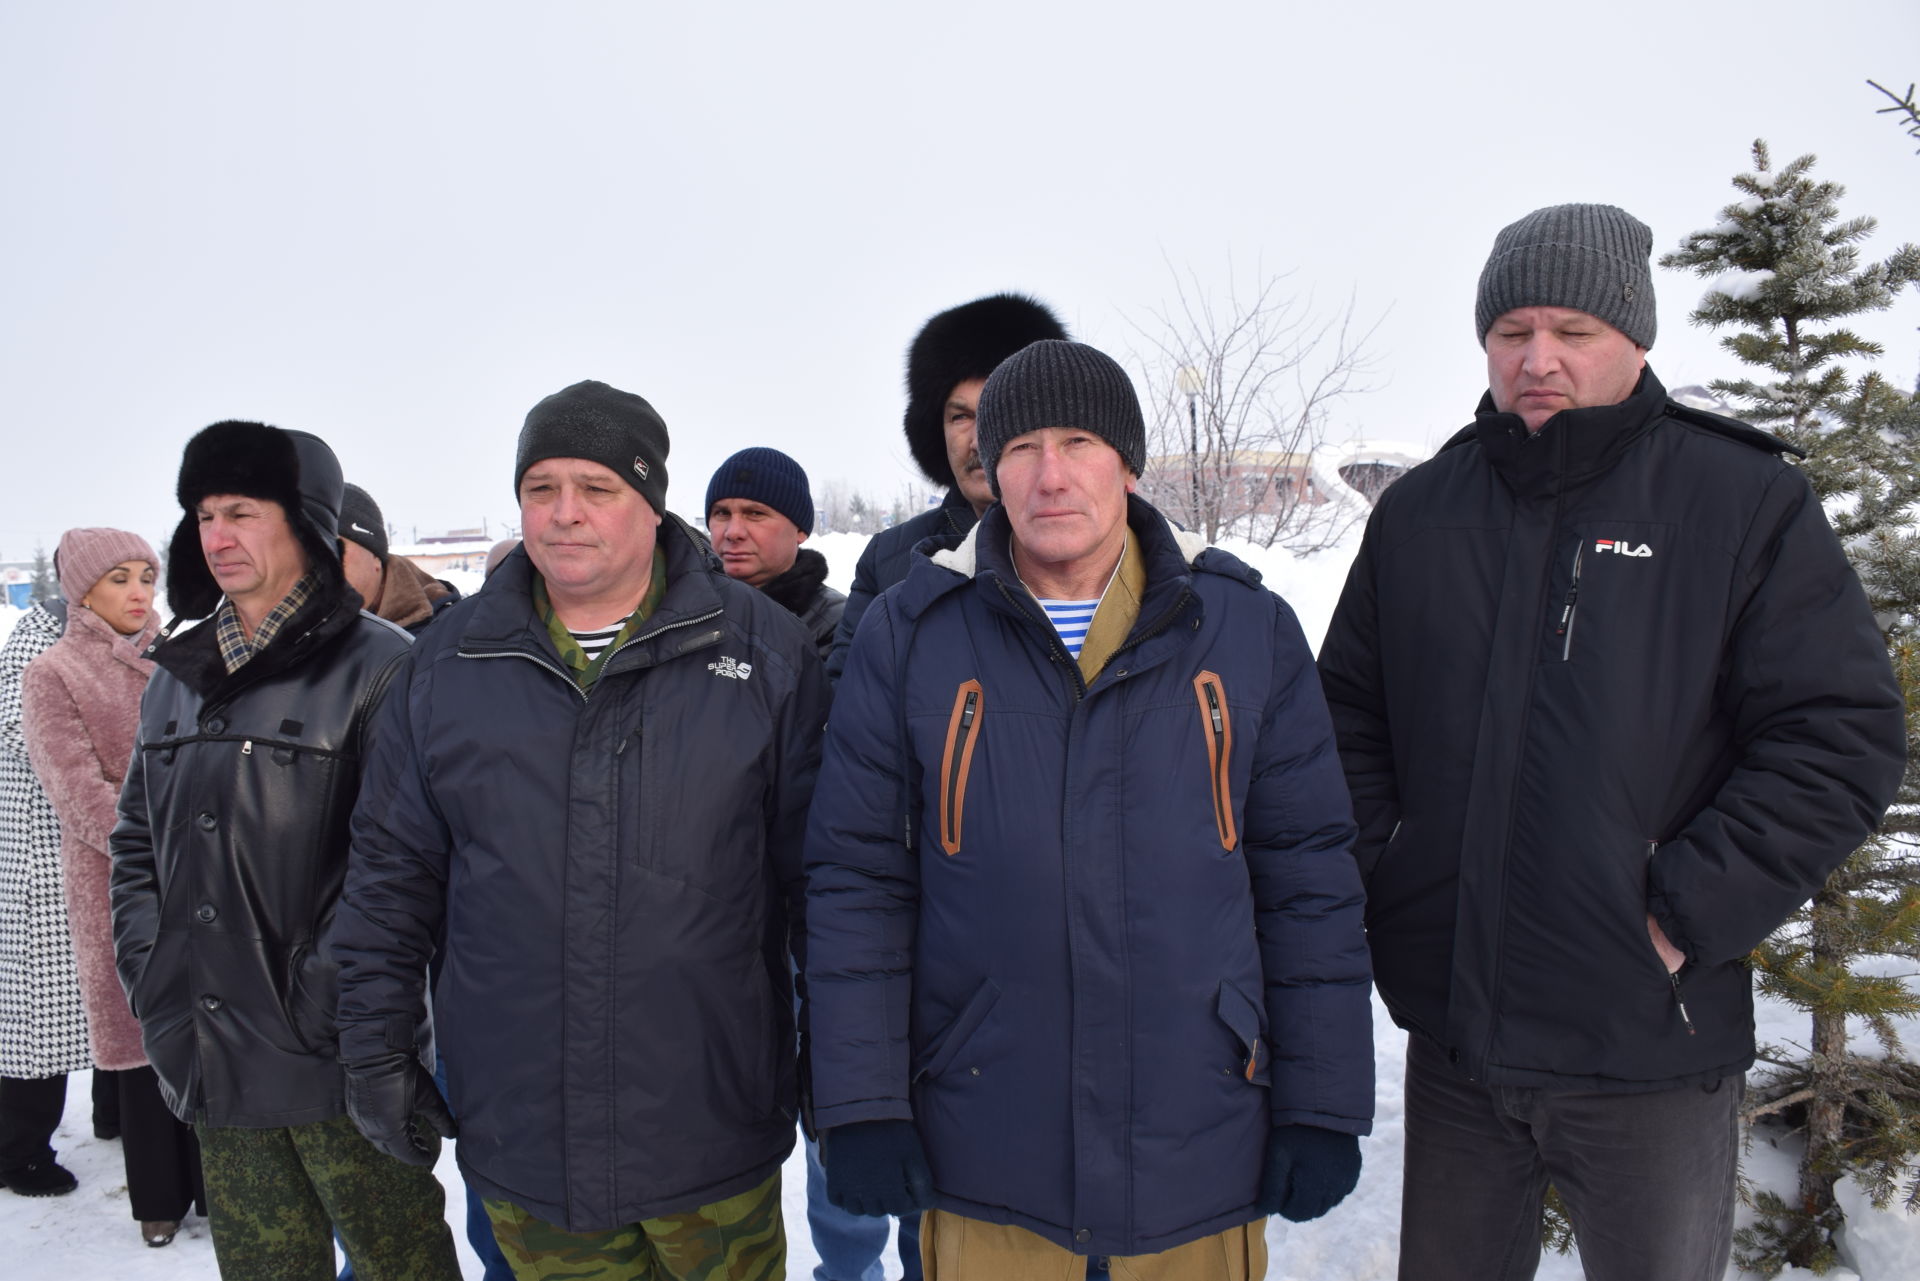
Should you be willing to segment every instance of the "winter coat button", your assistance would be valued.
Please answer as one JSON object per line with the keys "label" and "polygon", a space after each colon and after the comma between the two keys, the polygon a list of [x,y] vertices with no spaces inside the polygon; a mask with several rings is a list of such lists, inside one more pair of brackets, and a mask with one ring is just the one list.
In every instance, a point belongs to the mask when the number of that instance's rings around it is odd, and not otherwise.
{"label": "winter coat button", "polygon": [[202,996],[201,1001],[203,1008],[210,1012],[218,1011],[222,1005],[222,999],[210,994]]}
{"label": "winter coat button", "polygon": [[213,831],[217,825],[215,817],[210,813],[203,812],[198,817],[197,821],[198,825],[202,830],[209,831]]}
{"label": "winter coat button", "polygon": [[219,717],[214,717],[206,722],[205,728],[208,733],[217,735],[223,733],[226,727],[225,721]]}
{"label": "winter coat button", "polygon": [[1091,1236],[1090,1230],[1083,1228],[1076,1232],[1074,1238],[1077,1243],[1084,1244],[1090,1240]]}
{"label": "winter coat button", "polygon": [[203,903],[196,911],[197,918],[203,923],[213,921],[217,915],[217,910],[211,903]]}

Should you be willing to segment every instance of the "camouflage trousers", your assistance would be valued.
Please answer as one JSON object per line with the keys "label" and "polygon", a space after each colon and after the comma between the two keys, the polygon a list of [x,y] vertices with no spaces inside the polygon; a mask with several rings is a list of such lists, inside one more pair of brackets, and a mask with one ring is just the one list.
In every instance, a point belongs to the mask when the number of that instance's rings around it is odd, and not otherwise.
{"label": "camouflage trousers", "polygon": [[336,1229],[359,1281],[459,1281],[460,1270],[445,1219],[444,1192],[431,1170],[410,1166],[378,1151],[361,1136],[345,1116],[327,1121],[273,1130],[197,1125],[209,1222],[222,1281],[334,1281],[333,1233]]}
{"label": "camouflage trousers", "polygon": [[748,1191],[683,1213],[654,1218],[604,1232],[571,1233],[536,1218],[510,1202],[489,1199],[485,1202],[501,1251],[519,1281],[781,1281],[785,1275],[785,1243],[778,1170],[768,1180]]}

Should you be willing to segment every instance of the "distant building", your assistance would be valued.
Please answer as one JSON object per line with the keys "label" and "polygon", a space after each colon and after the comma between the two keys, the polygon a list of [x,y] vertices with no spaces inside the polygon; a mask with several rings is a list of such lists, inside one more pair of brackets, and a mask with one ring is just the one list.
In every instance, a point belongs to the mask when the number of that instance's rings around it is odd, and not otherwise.
{"label": "distant building", "polygon": [[1428,457],[1427,451],[1404,441],[1354,441],[1337,452],[1336,471],[1347,486],[1363,496],[1370,505],[1376,504],[1380,496],[1391,484]]}
{"label": "distant building", "polygon": [[[1312,456],[1304,453],[1244,450],[1219,458],[1201,458],[1199,465],[1199,487],[1203,494],[1218,494],[1223,481],[1233,501],[1219,503],[1219,510],[1235,519],[1248,516],[1283,515],[1303,503],[1314,507],[1329,501],[1312,474]],[[1191,492],[1194,476],[1188,454],[1150,456],[1142,482],[1142,492],[1158,505],[1180,505],[1181,498]]]}
{"label": "distant building", "polygon": [[416,544],[393,543],[388,550],[390,555],[404,557],[436,579],[450,570],[479,574],[483,572],[489,550],[502,535],[496,532],[490,536],[479,530],[464,530],[420,539]]}

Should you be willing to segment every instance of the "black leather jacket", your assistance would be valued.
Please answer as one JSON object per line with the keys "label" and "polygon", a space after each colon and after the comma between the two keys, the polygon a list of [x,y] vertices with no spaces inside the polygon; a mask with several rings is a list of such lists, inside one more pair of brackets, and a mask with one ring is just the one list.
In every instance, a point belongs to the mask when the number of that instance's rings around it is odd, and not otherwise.
{"label": "black leather jacket", "polygon": [[348,847],[348,821],[359,791],[362,742],[369,715],[410,644],[402,629],[358,611],[358,598],[329,583],[263,652],[230,676],[221,661],[211,620],[162,644],[153,655],[159,667],[143,698],[140,729],[111,839],[114,933],[118,968],[169,1107],[183,1120],[234,1126],[287,1126],[325,1120],[343,1112],[342,1075],[334,1049],[332,969],[313,950],[342,890]]}

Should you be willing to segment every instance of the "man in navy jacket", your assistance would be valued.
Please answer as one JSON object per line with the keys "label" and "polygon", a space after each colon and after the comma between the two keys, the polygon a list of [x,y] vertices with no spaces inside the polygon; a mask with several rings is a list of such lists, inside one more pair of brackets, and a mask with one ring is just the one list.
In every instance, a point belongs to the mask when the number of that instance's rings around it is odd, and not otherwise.
{"label": "man in navy jacket", "polygon": [[1675,405],[1644,361],[1656,333],[1648,227],[1611,205],[1564,205],[1536,211],[1501,231],[1481,277],[1476,319],[1491,386],[1473,424],[1381,496],[1320,658],[1360,832],[1354,852],[1367,881],[1369,935],[1383,999],[1409,1036],[1401,1277],[1429,1280],[1531,1277],[1538,1260],[1540,1204],[1549,1179],[1568,1205],[1588,1278],[1719,1279],[1730,1255],[1741,1082],[1755,1055],[1749,954],[1877,824],[1903,770],[1903,704],[1864,594],[1803,475],[1782,457],[1786,445],[1743,424]]}
{"label": "man in navy jacket", "polygon": [[1373,1104],[1369,984],[1348,802],[1313,662],[1291,611],[1245,565],[1175,528],[1132,492],[1146,452],[1139,403],[1121,367],[1090,347],[1049,339],[1003,361],[980,393],[979,452],[1000,500],[958,547],[916,559],[905,582],[877,600],[860,629],[837,697],[807,839],[811,1077],[831,1196],[858,1213],[894,1213],[925,1205],[921,1255],[942,1279],[1058,1277],[1077,1255],[1124,1257],[1132,1276],[1168,1281],[1264,1273],[1263,1214],[1321,1215],[1354,1187]]}
{"label": "man in navy jacket", "polygon": [[665,511],[667,427],[643,397],[583,381],[536,404],[521,431],[515,477],[525,539],[480,592],[452,607],[424,634],[380,713],[353,833],[352,865],[331,941],[340,966],[339,1024],[351,1116],[372,1142],[402,1159],[417,1157],[415,1110],[438,1111],[439,1095],[411,1048],[426,1011],[427,960],[435,958],[433,1021],[460,1130],[461,1173],[482,1190],[500,1247],[521,1276],[576,1267],[604,1275],[765,1281],[785,1275],[778,1169],[793,1146],[798,1093],[788,939],[802,906],[800,848],[828,692],[816,650],[794,616],[766,595],[725,575],[702,540]]}

